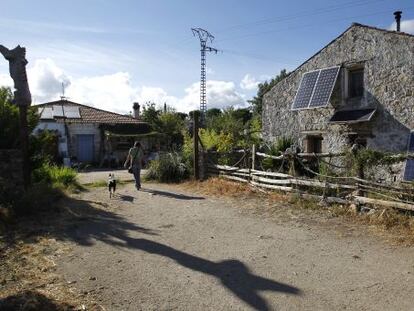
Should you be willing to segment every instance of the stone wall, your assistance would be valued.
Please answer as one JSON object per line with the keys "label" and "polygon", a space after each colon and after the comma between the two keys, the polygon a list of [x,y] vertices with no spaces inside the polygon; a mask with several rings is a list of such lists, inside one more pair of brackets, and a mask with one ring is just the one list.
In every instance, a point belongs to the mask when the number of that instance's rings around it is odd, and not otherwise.
{"label": "stone wall", "polygon": [[[354,24],[338,38],[325,47],[274,87],[264,96],[263,105],[263,135],[266,141],[272,141],[281,136],[291,136],[303,149],[303,139],[308,135],[314,133],[322,134],[323,139],[322,148],[324,152],[337,152],[348,145],[348,133],[356,133],[367,139],[367,146],[374,149],[393,152],[406,152],[410,130],[414,128],[414,37],[406,34],[384,31],[360,25]],[[357,103],[344,99],[345,70],[341,69],[331,100],[331,104],[327,107],[297,111],[290,110],[293,101],[302,76],[307,71],[340,65],[345,68],[357,65],[364,67],[364,97]],[[327,122],[336,109],[361,108],[376,108],[377,112],[370,122],[348,125],[329,125]]]}
{"label": "stone wall", "polygon": [[18,193],[22,193],[24,189],[23,174],[22,166],[23,162],[22,154],[20,150],[8,150],[0,149],[0,196],[3,190],[12,190]]}

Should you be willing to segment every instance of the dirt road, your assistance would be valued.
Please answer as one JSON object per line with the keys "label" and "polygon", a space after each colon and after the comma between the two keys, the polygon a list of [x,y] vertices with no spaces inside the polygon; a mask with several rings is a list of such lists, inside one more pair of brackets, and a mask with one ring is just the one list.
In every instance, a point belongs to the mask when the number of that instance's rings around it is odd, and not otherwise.
{"label": "dirt road", "polygon": [[109,200],[106,189],[96,188],[81,194],[68,204],[83,204],[85,209],[91,208],[91,212],[77,224],[70,227],[65,234],[74,249],[60,264],[59,270],[67,280],[101,303],[108,310],[414,310],[414,249],[391,246],[357,229],[335,224],[335,228],[330,228],[331,221],[305,221],[291,217],[266,217],[249,212],[248,206],[258,205],[260,201],[235,199],[213,198],[183,192],[179,187],[149,184],[139,193],[130,184],[120,187],[117,198]]}

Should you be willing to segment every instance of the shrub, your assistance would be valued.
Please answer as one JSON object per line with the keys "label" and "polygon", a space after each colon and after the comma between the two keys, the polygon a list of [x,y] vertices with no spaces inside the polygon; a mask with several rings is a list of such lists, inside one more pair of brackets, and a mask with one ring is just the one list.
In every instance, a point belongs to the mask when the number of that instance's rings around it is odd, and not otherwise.
{"label": "shrub", "polygon": [[212,150],[210,149],[216,150],[219,152],[228,152],[232,150],[236,144],[233,135],[229,133],[222,132],[218,133],[214,130],[204,129],[200,129],[199,135],[202,142],[204,146],[207,150]]}
{"label": "shrub", "polygon": [[[294,144],[294,140],[291,138],[285,137],[281,137],[277,139],[277,141],[272,145],[264,152],[270,155],[278,156],[282,154],[284,152],[290,147]],[[262,162],[263,169],[268,170],[276,170],[280,169],[287,170],[289,167],[289,163],[286,161],[273,159],[269,158],[265,158]],[[282,165],[283,163],[283,167],[281,167]]]}
{"label": "shrub", "polygon": [[40,166],[45,162],[55,163],[59,162],[58,147],[58,134],[54,131],[47,130],[37,131],[36,135],[32,135],[30,138],[30,149],[32,165],[35,169]]}
{"label": "shrub", "polygon": [[155,180],[159,182],[179,182],[189,177],[189,170],[183,161],[182,157],[179,153],[175,152],[165,154],[161,155],[159,160],[155,160],[150,163],[146,177],[149,180]]}
{"label": "shrub", "polygon": [[189,171],[189,174],[192,174],[193,162],[193,139],[187,132],[183,132],[184,142],[183,146],[182,147],[182,156],[184,164],[185,164]]}
{"label": "shrub", "polygon": [[48,163],[43,163],[40,167],[34,170],[33,175],[34,182],[42,182],[50,184],[55,187],[61,187],[66,188],[70,186],[73,186],[77,184],[76,178],[77,174],[75,170],[71,168],[64,167],[60,167],[56,165],[52,165]]}

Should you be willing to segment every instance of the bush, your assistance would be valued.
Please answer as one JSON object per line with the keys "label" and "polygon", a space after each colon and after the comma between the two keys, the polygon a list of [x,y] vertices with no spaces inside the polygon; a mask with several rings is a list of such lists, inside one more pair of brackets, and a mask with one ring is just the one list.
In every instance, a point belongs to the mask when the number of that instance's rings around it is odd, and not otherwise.
{"label": "bush", "polygon": [[183,161],[182,157],[179,153],[174,152],[161,155],[159,160],[155,160],[150,163],[146,177],[149,180],[155,180],[159,182],[179,182],[189,177],[189,170]]}
{"label": "bush", "polygon": [[[285,137],[281,137],[272,145],[264,152],[270,155],[279,156],[294,144],[294,140],[291,138]],[[265,158],[262,162],[263,169],[268,170],[276,170],[281,169],[285,171],[287,170],[289,166],[289,162],[283,162],[283,160],[278,160],[269,158]],[[281,167],[282,165],[283,163],[283,167]]]}
{"label": "bush", "polygon": [[74,169],[65,167],[60,167],[56,165],[52,165],[48,163],[43,163],[40,167],[34,170],[33,175],[33,182],[42,182],[50,184],[54,187],[61,187],[66,188],[70,186],[75,186],[77,183],[76,177],[77,173]]}
{"label": "bush", "polygon": [[189,174],[192,174],[193,164],[193,139],[187,132],[183,132],[184,143],[182,147],[182,154],[183,162],[189,170]]}
{"label": "bush", "polygon": [[31,135],[30,140],[30,151],[31,157],[32,167],[37,168],[41,166],[44,162],[51,163],[55,163],[60,162],[58,151],[58,136],[55,131],[45,130],[41,130],[35,135]]}

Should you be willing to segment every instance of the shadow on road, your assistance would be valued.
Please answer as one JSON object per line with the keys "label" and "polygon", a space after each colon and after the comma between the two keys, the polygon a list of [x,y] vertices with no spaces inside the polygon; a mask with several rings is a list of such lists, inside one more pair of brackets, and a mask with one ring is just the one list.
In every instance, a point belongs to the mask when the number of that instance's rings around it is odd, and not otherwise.
{"label": "shadow on road", "polygon": [[[141,250],[145,252],[162,256],[169,258],[173,260],[184,267],[213,276],[220,280],[223,285],[239,298],[257,310],[269,310],[269,307],[264,299],[258,293],[258,291],[267,291],[280,292],[295,295],[301,295],[301,290],[295,287],[266,278],[261,277],[253,274],[245,264],[238,260],[232,259],[215,262],[192,255],[175,249],[157,242],[145,239],[137,239],[125,237],[124,242],[126,247]],[[119,246],[123,245],[120,242]]]}
{"label": "shadow on road", "polygon": [[0,299],[0,310],[8,311],[17,310],[47,310],[51,311],[66,310],[75,310],[75,306],[53,300],[49,298],[41,293],[34,291],[27,291]]}
{"label": "shadow on road", "polygon": [[[53,236],[61,240],[70,240],[84,246],[93,246],[97,240],[119,248],[133,249],[168,258],[186,268],[212,276],[219,280],[221,284],[241,300],[257,310],[270,310],[266,300],[259,295],[259,291],[268,291],[284,293],[294,295],[301,295],[301,290],[295,287],[253,274],[247,265],[237,259],[231,259],[215,262],[173,248],[157,242],[142,238],[133,238],[128,234],[138,232],[146,235],[153,236],[159,235],[160,231],[143,227],[107,209],[107,204],[79,199],[67,198],[61,203],[64,207],[55,219],[49,216],[38,219],[31,227],[30,239],[34,239],[34,235],[42,235]],[[105,208],[95,208],[96,203]],[[65,217],[60,214],[66,210]]]}
{"label": "shadow on road", "polygon": [[[128,231],[140,232],[149,235],[159,235],[156,231],[139,226],[111,212],[100,210],[97,214],[92,217],[88,217],[87,221],[80,226],[68,232],[66,237],[74,241],[83,245],[93,245],[93,240],[96,239],[117,247],[140,250],[149,253],[169,258],[184,267],[213,276],[220,280],[221,284],[239,298],[257,310],[269,310],[269,307],[264,299],[259,295],[258,291],[267,291],[278,292],[295,295],[300,295],[301,291],[295,287],[253,274],[245,264],[238,260],[232,259],[215,262],[181,251],[160,243],[146,239],[129,237]],[[76,200],[75,206],[83,203]]]}
{"label": "shadow on road", "polygon": [[146,192],[151,194],[165,197],[182,200],[203,200],[206,198],[202,197],[192,196],[188,196],[183,194],[179,194],[171,192],[164,191],[151,189],[142,188],[141,190],[142,192]]}
{"label": "shadow on road", "polygon": [[110,244],[114,244],[116,239],[124,240],[128,233],[128,231],[137,232],[149,235],[158,235],[157,231],[143,227],[129,221],[123,217],[111,211],[94,208],[91,203],[98,204],[97,202],[80,200],[78,199],[71,198],[65,201],[65,206],[74,213],[75,216],[70,223],[67,224],[65,229],[61,231],[56,230],[52,233],[58,234],[60,239],[68,239],[85,246],[94,246],[95,240],[104,242]]}
{"label": "shadow on road", "polygon": [[119,194],[120,193],[116,194],[115,193],[115,198],[118,198],[122,200],[123,201],[130,202],[131,204],[134,200],[134,197],[129,195]]}

